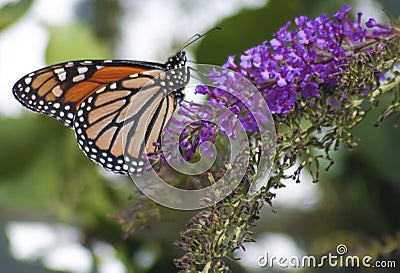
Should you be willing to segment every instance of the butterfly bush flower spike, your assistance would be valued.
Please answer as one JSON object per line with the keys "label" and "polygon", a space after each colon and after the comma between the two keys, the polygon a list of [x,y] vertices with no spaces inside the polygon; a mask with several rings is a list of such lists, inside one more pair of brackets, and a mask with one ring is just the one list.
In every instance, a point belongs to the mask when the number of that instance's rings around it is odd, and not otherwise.
{"label": "butterfly bush flower spike", "polygon": [[[314,108],[314,99],[321,96],[321,90],[334,89],[338,83],[340,73],[346,69],[346,65],[351,61],[354,53],[353,49],[365,42],[383,36],[391,35],[395,30],[391,27],[376,23],[374,19],[370,19],[365,25],[373,30],[371,34],[361,25],[362,13],[358,13],[357,20],[353,22],[349,17],[350,7],[345,6],[330,19],[326,14],[310,20],[307,16],[300,16],[294,20],[295,27],[290,29],[291,23],[287,23],[277,31],[272,39],[245,51],[238,59],[230,55],[223,67],[237,72],[255,85],[262,95],[267,103],[271,112],[276,115],[286,115],[302,102]],[[240,80],[232,76],[222,77],[218,71],[214,70],[208,74],[220,88],[212,88],[202,85],[197,86],[196,93],[209,96],[209,104],[218,104],[231,110],[236,116],[248,133],[257,132],[259,129],[255,120],[263,120],[267,122],[265,115],[261,110],[256,117],[249,113],[248,109],[238,97],[224,90],[241,90]],[[195,152],[198,145],[207,140],[212,141],[216,139],[211,132],[218,132],[205,123],[198,123],[200,132],[207,131],[211,134],[201,133],[202,136],[208,136],[208,139],[203,137],[195,142],[181,142],[182,148],[187,151],[187,160]],[[347,100],[346,92],[343,93],[328,100],[332,106],[339,104],[339,100]],[[181,107],[179,111],[180,115],[193,118],[193,114]],[[192,130],[187,130],[182,133],[182,138],[192,138]],[[257,103],[249,97],[246,102],[251,106]],[[220,125],[229,123],[221,116]],[[202,113],[204,118],[211,117],[212,113]],[[234,136],[234,131],[229,133]]]}
{"label": "butterfly bush flower spike", "polygon": [[[378,121],[393,115],[400,117],[399,97],[400,75],[398,71],[398,60],[400,60],[400,29],[397,22],[391,21],[389,25],[379,23],[373,18],[362,24],[362,13],[358,13],[355,20],[351,19],[349,7],[344,6],[331,17],[324,15],[311,19],[305,16],[300,16],[294,20],[294,25],[288,22],[275,33],[271,39],[244,51],[240,56],[229,56],[223,67],[235,71],[251,82],[262,95],[273,115],[276,131],[276,146],[271,175],[262,191],[249,198],[248,189],[252,185],[255,169],[251,164],[236,190],[221,202],[195,215],[190,221],[178,244],[185,252],[185,256],[175,260],[175,265],[185,272],[189,272],[207,269],[213,272],[230,272],[231,268],[225,264],[226,258],[237,259],[235,254],[238,249],[243,248],[246,242],[254,242],[252,227],[260,216],[261,207],[266,203],[270,204],[275,195],[270,189],[284,187],[284,183],[290,179],[300,182],[300,173],[305,167],[316,183],[323,160],[327,170],[334,163],[331,154],[341,146],[348,148],[356,148],[357,140],[352,134],[352,128],[363,121],[368,112],[378,104],[383,111]],[[231,111],[243,125],[250,140],[257,138],[259,129],[255,121],[265,117],[262,111],[249,115],[247,106],[256,105],[257,101],[249,100],[245,102],[238,100],[239,97],[222,89],[240,86],[240,80],[234,77],[219,78],[216,72],[212,71],[209,76],[215,78],[221,88],[198,86],[195,92],[206,96],[209,102],[224,106]],[[250,161],[257,161],[257,145],[251,144]],[[383,93],[392,95],[393,101],[378,100]],[[198,123],[197,130],[207,130],[206,124]],[[180,138],[190,138],[192,130],[188,130]],[[219,139],[214,136],[203,134],[210,139]],[[221,125],[227,121],[221,116]],[[214,132],[220,134],[219,129]]]}

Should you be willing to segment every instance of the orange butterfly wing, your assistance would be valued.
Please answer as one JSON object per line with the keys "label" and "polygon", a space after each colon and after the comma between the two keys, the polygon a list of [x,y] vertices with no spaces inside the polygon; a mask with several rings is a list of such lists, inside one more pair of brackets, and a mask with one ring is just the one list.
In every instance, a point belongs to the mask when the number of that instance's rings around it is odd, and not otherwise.
{"label": "orange butterfly wing", "polygon": [[76,61],[58,64],[41,69],[31,73],[20,79],[13,87],[13,93],[17,100],[28,109],[55,117],[65,125],[71,127],[76,110],[83,101],[98,90],[108,85],[132,74],[143,72],[152,68],[135,62],[123,61]]}
{"label": "orange butterfly wing", "polygon": [[117,173],[140,173],[144,171],[144,165],[143,155],[155,151],[154,142],[159,142],[164,128],[171,117],[177,105],[177,101],[174,93],[166,94],[160,84],[160,78],[164,76],[164,71],[156,69],[142,73],[134,74],[129,77],[102,88],[82,102],[78,109],[74,124],[74,128],[79,146],[90,159],[98,163],[107,169]]}
{"label": "orange butterfly wing", "polygon": [[[31,73],[20,79],[13,87],[13,94],[21,104],[31,110],[55,117],[65,125],[74,128],[79,147],[91,160],[116,173],[140,173],[144,171],[144,155],[155,151],[154,142],[159,142],[164,128],[171,117],[177,105],[177,98],[182,97],[181,89],[186,85],[189,79],[189,72],[185,66],[186,62],[185,51],[180,51],[164,64],[121,60],[113,61],[81,61],[67,62],[46,67]],[[175,69],[174,73],[168,74],[169,69]]]}

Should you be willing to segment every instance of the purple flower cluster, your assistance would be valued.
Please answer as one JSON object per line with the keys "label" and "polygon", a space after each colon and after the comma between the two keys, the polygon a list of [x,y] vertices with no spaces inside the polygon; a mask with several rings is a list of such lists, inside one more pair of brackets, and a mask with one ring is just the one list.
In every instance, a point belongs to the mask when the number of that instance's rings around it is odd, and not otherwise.
{"label": "purple flower cluster", "polygon": [[[373,35],[369,36],[367,31],[361,25],[362,14],[358,12],[358,21],[351,21],[348,16],[349,7],[343,5],[342,10],[333,15],[335,21],[330,19],[326,14],[311,20],[305,16],[301,16],[295,19],[296,28],[289,30],[290,21],[275,34],[274,38],[246,51],[240,57],[240,64],[236,65],[234,56],[230,56],[223,66],[236,71],[251,81],[262,93],[272,113],[277,114],[285,114],[291,111],[300,97],[306,101],[312,98],[318,97],[320,93],[319,88],[322,85],[334,87],[338,80],[335,75],[343,69],[351,56],[346,47],[362,43],[367,38],[372,38],[384,34],[390,34],[391,28],[377,23],[371,18],[366,25],[370,28],[379,28],[379,31],[374,30]],[[219,95],[220,90],[210,90],[206,92],[203,89],[199,92],[208,95],[217,102],[227,100]]]}
{"label": "purple flower cluster", "polygon": [[[351,59],[353,52],[349,50],[369,39],[374,39],[383,35],[389,35],[394,32],[391,27],[376,23],[374,19],[370,19],[365,25],[374,31],[370,34],[361,24],[362,13],[358,13],[357,21],[353,21],[347,16],[351,8],[345,6],[330,19],[326,14],[312,20],[303,15],[295,19],[295,28],[289,29],[290,21],[275,34],[274,38],[246,51],[240,57],[239,65],[235,61],[235,56],[230,56],[223,67],[235,71],[254,85],[265,100],[272,114],[286,114],[293,110],[296,104],[300,100],[311,105],[313,104],[313,98],[320,96],[321,86],[334,88],[338,81],[337,75],[343,70]],[[244,104],[242,94],[229,93],[224,90],[242,90],[243,81],[232,75],[222,77],[217,71],[211,71],[208,76],[213,79],[219,88],[211,88],[200,85],[196,88],[196,93],[209,96],[209,105],[217,105],[230,110],[237,118],[247,132],[254,132],[260,129],[257,122],[268,122],[265,113],[261,111],[249,111],[249,107],[256,106],[262,98],[249,96]],[[180,148],[185,151],[185,160],[189,160],[201,143],[208,141],[215,142],[217,134],[223,132],[230,137],[235,137],[235,131],[218,129],[214,123],[197,121],[188,127],[182,128],[178,125],[168,134],[177,133],[181,135]],[[180,115],[190,118],[199,117],[208,120],[215,118],[215,114],[193,103],[182,106],[179,110]],[[229,128],[229,124],[234,122],[222,114],[216,124],[225,124]],[[180,123],[178,119],[172,123]]]}

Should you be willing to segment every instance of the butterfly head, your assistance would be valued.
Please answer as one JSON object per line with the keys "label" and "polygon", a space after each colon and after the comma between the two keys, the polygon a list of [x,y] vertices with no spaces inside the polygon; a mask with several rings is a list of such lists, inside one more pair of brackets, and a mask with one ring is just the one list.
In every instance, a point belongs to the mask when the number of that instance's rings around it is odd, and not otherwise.
{"label": "butterfly head", "polygon": [[170,57],[166,63],[166,66],[167,70],[181,68],[185,66],[187,60],[186,58],[186,54],[184,50],[179,50],[174,56]]}

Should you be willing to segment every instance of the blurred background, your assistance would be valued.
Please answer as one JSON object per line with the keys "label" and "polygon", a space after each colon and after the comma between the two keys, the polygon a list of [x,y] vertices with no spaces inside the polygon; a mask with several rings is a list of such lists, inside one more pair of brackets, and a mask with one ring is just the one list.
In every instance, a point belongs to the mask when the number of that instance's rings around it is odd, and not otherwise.
{"label": "blurred background", "polygon": [[[351,1],[325,0],[239,0],[223,1],[151,0],[143,1],[113,0],[0,0],[0,271],[9,273],[24,272],[122,273],[145,272],[177,272],[172,261],[184,253],[173,244],[194,212],[183,212],[162,208],[145,229],[139,230],[126,241],[117,216],[125,209],[132,207],[132,201],[138,194],[128,178],[107,173],[88,160],[78,148],[73,131],[63,126],[54,119],[24,110],[13,97],[11,91],[13,84],[23,75],[46,65],[74,59],[132,59],[163,62],[171,55],[193,34],[202,33],[216,26],[222,26],[225,31],[214,33],[188,48],[190,59],[199,63],[222,65],[230,54],[237,55],[269,38],[282,25],[300,15],[318,16],[324,13],[331,15],[344,4],[364,13],[364,20],[373,17],[382,22],[387,22],[382,7],[395,19],[400,15],[400,2],[389,0],[355,0]],[[237,251],[242,260],[230,263],[234,272],[367,272],[363,268],[274,269],[257,267],[257,258],[267,251],[270,255],[281,256],[323,255],[329,252],[336,253],[336,245],[345,244],[351,253],[359,253],[397,262],[397,269],[374,269],[374,272],[400,272],[400,131],[394,119],[387,119],[378,127],[373,126],[380,113],[379,108],[372,111],[365,122],[353,131],[360,140],[360,146],[354,151],[341,150],[335,154],[335,164],[329,173],[323,172],[319,183],[313,184],[305,173],[300,185],[288,180],[285,188],[278,190],[273,209],[266,205],[255,229],[257,242],[246,246],[247,251]]]}

